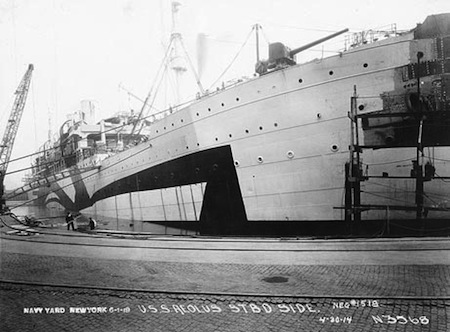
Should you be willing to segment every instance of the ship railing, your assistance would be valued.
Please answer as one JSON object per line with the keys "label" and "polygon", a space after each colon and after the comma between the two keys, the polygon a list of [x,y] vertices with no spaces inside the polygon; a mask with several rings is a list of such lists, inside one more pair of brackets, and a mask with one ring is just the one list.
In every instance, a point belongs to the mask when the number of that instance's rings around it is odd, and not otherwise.
{"label": "ship railing", "polygon": [[399,32],[395,23],[380,28],[376,30],[366,30],[347,35],[345,38],[345,49],[346,51],[353,48],[363,45],[368,44],[384,39],[397,36]]}

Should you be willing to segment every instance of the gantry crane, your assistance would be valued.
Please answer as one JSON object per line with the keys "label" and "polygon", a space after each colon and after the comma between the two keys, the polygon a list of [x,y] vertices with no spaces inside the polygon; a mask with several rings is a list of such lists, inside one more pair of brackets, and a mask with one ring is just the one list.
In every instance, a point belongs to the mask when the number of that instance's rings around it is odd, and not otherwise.
{"label": "gantry crane", "polygon": [[4,185],[4,180],[6,173],[15,139],[24,109],[27,96],[31,80],[31,77],[34,66],[30,64],[19,85],[15,93],[16,97],[13,106],[0,147],[0,211],[5,211]]}

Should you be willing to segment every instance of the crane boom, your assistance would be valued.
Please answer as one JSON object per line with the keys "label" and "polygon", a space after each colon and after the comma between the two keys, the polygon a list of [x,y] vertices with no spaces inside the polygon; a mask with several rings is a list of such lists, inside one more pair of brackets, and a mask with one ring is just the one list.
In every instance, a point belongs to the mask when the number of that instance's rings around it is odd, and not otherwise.
{"label": "crane boom", "polygon": [[32,72],[34,68],[33,64],[30,64],[19,85],[15,93],[16,97],[13,106],[0,146],[0,199],[1,209],[3,212],[5,203],[4,198],[4,179],[9,162],[13,146],[25,105],[31,80]]}

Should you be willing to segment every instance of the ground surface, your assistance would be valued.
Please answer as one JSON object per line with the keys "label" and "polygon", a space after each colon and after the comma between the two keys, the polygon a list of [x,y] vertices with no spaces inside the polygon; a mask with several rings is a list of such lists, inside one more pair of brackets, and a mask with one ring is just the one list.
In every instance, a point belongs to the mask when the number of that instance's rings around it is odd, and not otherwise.
{"label": "ground surface", "polygon": [[110,237],[61,231],[20,236],[5,234],[12,229],[3,226],[0,241],[0,331],[358,331],[448,331],[450,327],[450,242],[447,238],[429,239],[386,239],[355,241],[343,240],[324,241],[293,239],[276,240],[262,239],[216,239],[147,237],[139,239]]}

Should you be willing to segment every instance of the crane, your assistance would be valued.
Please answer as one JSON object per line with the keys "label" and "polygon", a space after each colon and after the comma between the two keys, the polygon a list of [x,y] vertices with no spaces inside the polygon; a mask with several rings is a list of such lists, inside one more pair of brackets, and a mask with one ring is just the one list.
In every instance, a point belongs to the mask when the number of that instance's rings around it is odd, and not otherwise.
{"label": "crane", "polygon": [[0,208],[2,212],[5,210],[4,185],[4,180],[6,173],[15,139],[24,109],[27,96],[31,80],[32,72],[34,68],[33,64],[29,64],[28,68],[15,92],[16,97],[13,106],[0,146]]}

